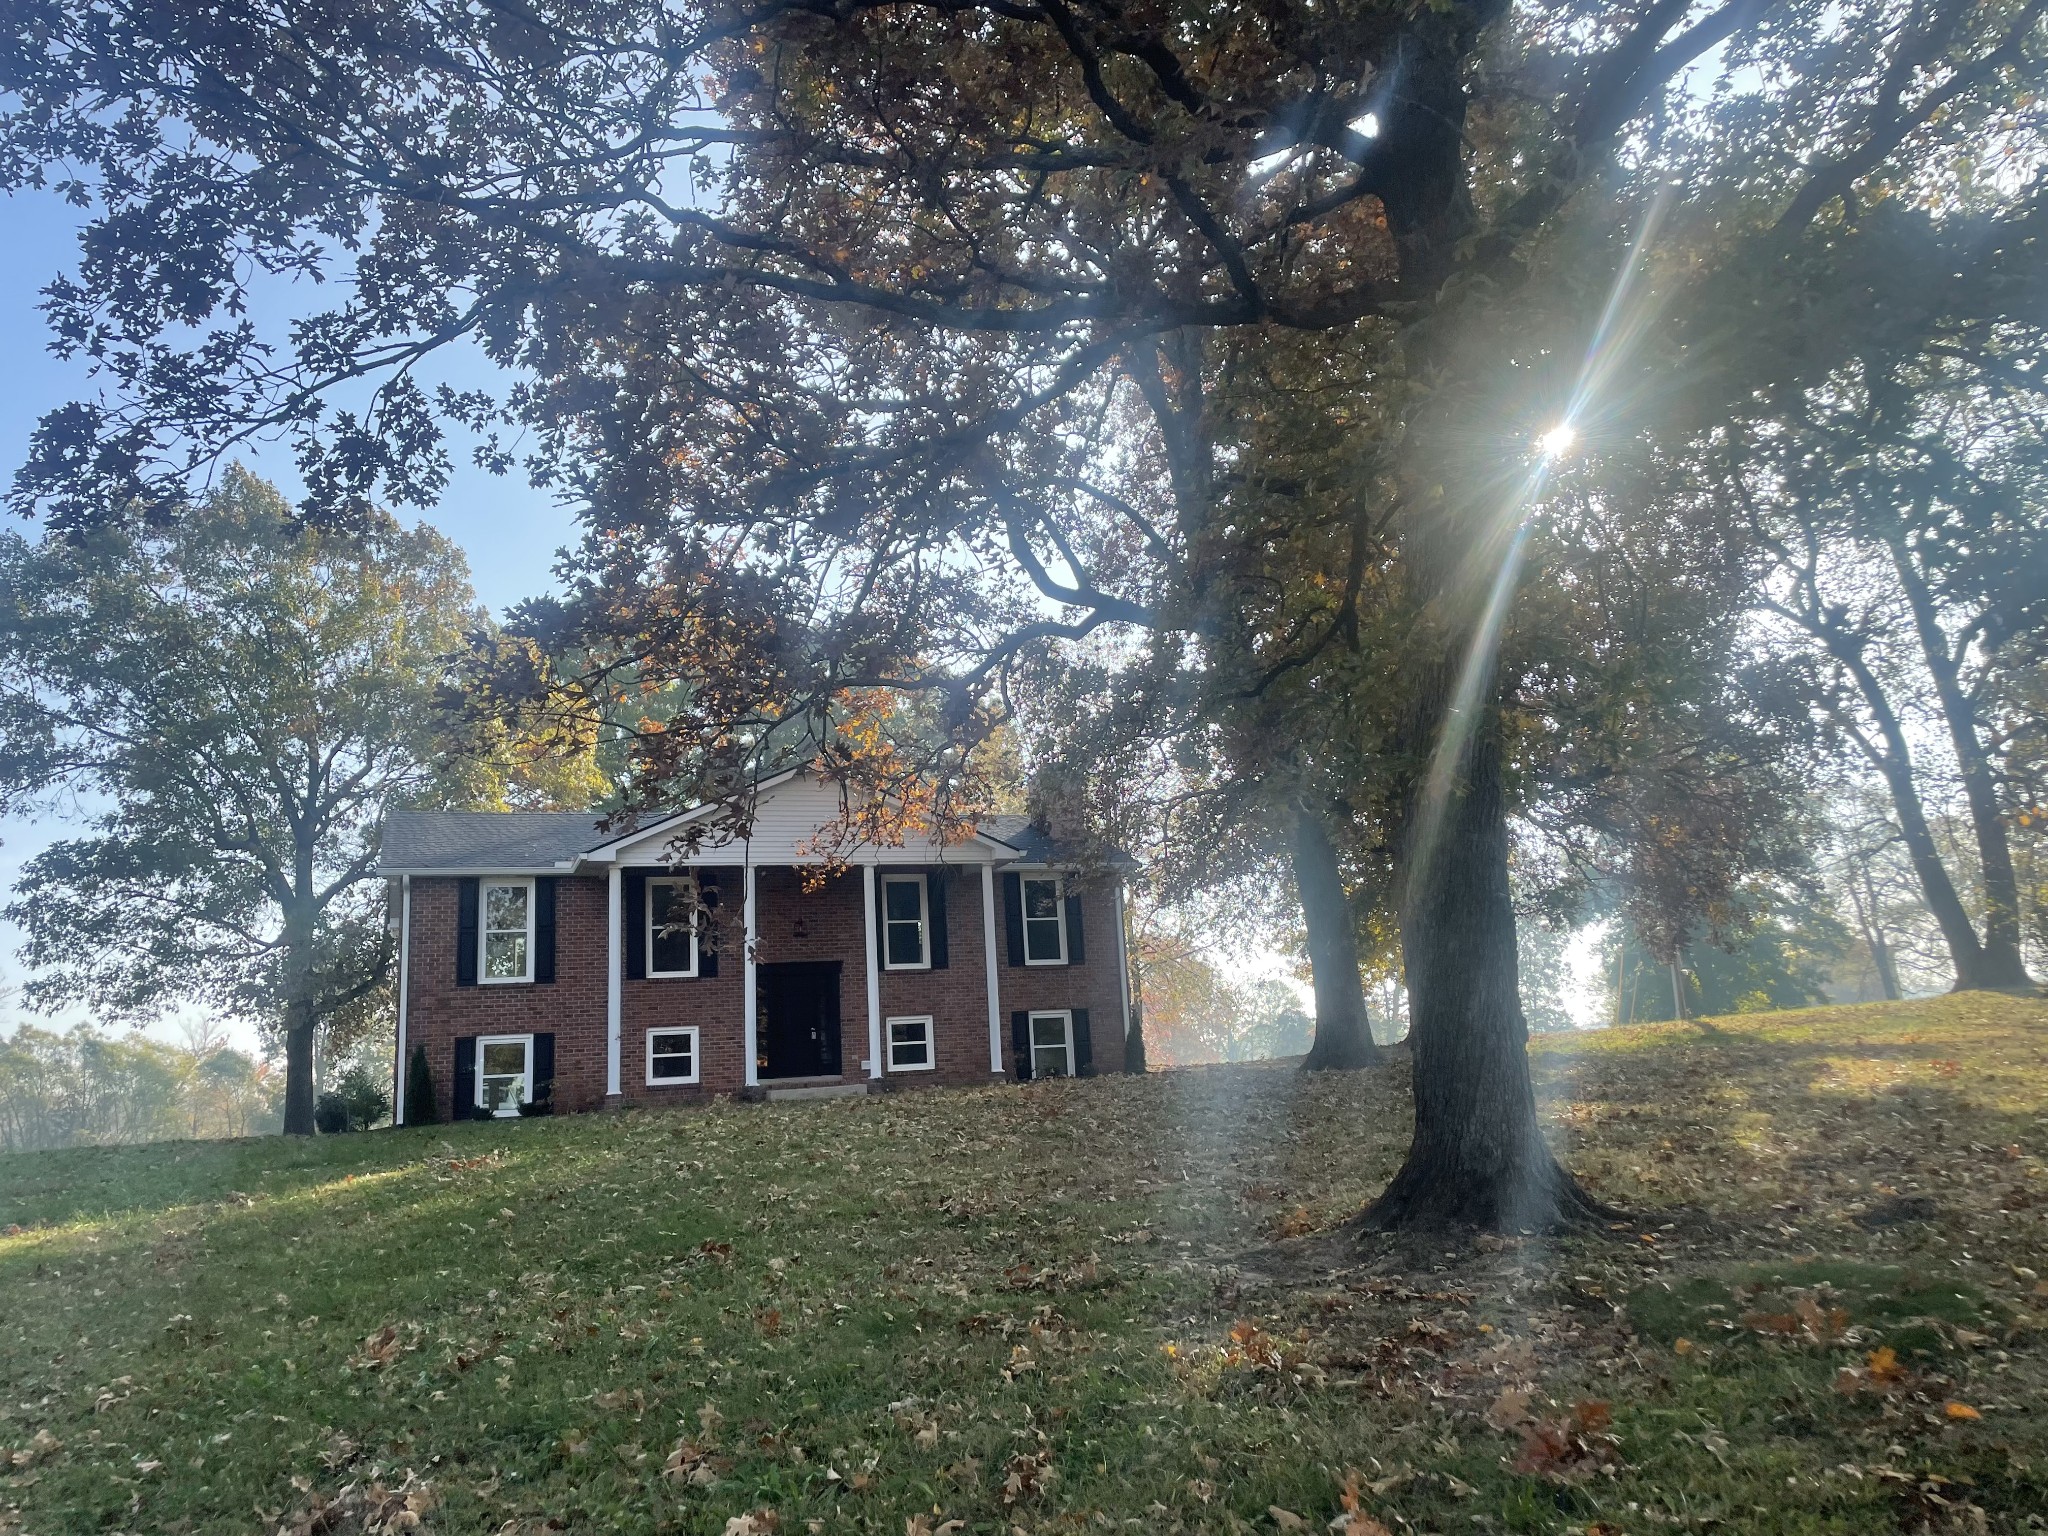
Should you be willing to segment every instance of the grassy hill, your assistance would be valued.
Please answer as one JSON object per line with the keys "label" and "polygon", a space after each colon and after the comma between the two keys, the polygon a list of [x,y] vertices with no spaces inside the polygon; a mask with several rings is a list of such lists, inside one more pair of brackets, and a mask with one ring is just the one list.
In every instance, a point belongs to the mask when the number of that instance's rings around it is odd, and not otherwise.
{"label": "grassy hill", "polygon": [[1390,1175],[1407,1135],[1400,1072],[1330,1078],[1252,1066],[812,1104],[444,1127],[315,1141],[155,1146],[0,1158],[0,1532],[632,1531],[941,1533],[1136,1530],[1535,1532],[2024,1530],[2048,1497],[2048,1006],[1986,997],[1757,1016],[1539,1041],[1535,1059],[1562,1150],[1604,1197],[1640,1215],[1624,1229],[1572,1238],[1399,1245],[1337,1230]]}

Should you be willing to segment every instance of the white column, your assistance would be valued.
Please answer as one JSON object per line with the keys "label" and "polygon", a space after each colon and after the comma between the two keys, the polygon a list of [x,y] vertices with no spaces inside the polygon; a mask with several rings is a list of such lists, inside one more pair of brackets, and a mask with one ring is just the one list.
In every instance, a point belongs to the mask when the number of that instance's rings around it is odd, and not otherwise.
{"label": "white column", "polygon": [[409,980],[410,875],[401,876],[398,957],[398,976],[395,1078],[393,1100],[393,1125],[404,1125],[406,1083],[408,1068],[407,1024]]}
{"label": "white column", "polygon": [[863,878],[866,948],[868,1043],[868,1074],[871,1079],[882,1076],[883,1057],[882,1052],[879,975],[880,969],[876,927],[876,870],[873,862],[863,865]]}
{"label": "white column", "polygon": [[607,991],[607,1095],[614,1098],[621,1095],[623,898],[622,869],[614,862],[608,873]]}
{"label": "white column", "polygon": [[1130,972],[1126,948],[1124,884],[1119,877],[1113,888],[1113,908],[1116,927],[1117,949],[1120,983],[1120,997],[1124,1040],[1128,1042],[1131,1029],[1132,1001],[1130,986]]}
{"label": "white column", "polygon": [[987,1000],[991,1073],[1001,1074],[1004,1070],[997,948],[997,931],[993,865],[985,862],[982,866],[982,899],[984,921],[985,981]]}
{"label": "white column", "polygon": [[748,862],[744,865],[743,888],[744,988],[743,1019],[744,1084],[750,1088],[758,1085],[757,1009],[756,976],[757,921],[756,870],[751,863],[749,850]]}

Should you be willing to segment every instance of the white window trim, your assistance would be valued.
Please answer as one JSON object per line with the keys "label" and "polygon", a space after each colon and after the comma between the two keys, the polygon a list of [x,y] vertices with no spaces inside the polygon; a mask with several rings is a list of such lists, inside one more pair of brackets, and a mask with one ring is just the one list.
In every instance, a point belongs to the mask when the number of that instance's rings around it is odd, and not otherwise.
{"label": "white window trim", "polygon": [[[701,1042],[698,1026],[665,1026],[650,1029],[646,1032],[645,1043],[646,1070],[645,1078],[647,1087],[674,1087],[699,1085],[702,1077]],[[686,1077],[656,1077],[654,1069],[656,1036],[687,1034],[691,1039],[691,1073]]]}
{"label": "white window trim", "polygon": [[[908,971],[928,970],[932,968],[932,950],[928,880],[922,875],[885,874],[882,878],[881,907],[883,970]],[[893,884],[914,884],[918,892],[919,902],[918,921],[922,959],[914,963],[897,963],[889,959],[888,887]]]}
{"label": "white window trim", "polygon": [[532,1102],[534,1054],[534,1037],[530,1034],[480,1036],[475,1042],[474,1085],[474,1108],[484,1108],[485,1078],[484,1064],[487,1047],[494,1045],[517,1044],[523,1046],[525,1064],[521,1077],[520,1093],[516,1101],[507,1099],[513,1108],[492,1111],[495,1118],[516,1117],[519,1104]]}
{"label": "white window trim", "polygon": [[[531,984],[534,974],[537,912],[536,881],[531,877],[483,877],[479,879],[477,926],[477,980],[480,985]],[[489,925],[489,892],[493,888],[523,887],[526,893],[525,966],[523,974],[516,976],[491,976],[488,972],[488,943],[493,931]],[[509,933],[514,930],[504,929],[496,932]]]}
{"label": "white window trim", "polygon": [[[1052,874],[1022,874],[1020,878],[1018,898],[1021,910],[1020,917],[1024,939],[1024,963],[1028,966],[1068,965],[1069,944],[1065,916],[1066,895],[1063,876]],[[1057,958],[1035,958],[1031,956],[1030,933],[1033,920],[1030,916],[1026,888],[1031,883],[1051,883],[1054,887],[1054,909],[1059,938],[1059,953]]]}
{"label": "white window trim", "polygon": [[1027,1015],[1027,1047],[1030,1053],[1030,1064],[1034,1081],[1039,1075],[1037,1057],[1038,1049],[1035,1025],[1040,1019],[1055,1018],[1061,1020],[1064,1028],[1064,1046],[1066,1054],[1065,1076],[1077,1076],[1072,1010],[1030,1010]]}
{"label": "white window trim", "polygon": [[[700,939],[701,911],[695,907],[695,878],[692,874],[648,878],[643,899],[646,912],[646,976],[650,979],[695,979],[701,967]],[[656,937],[662,925],[656,923],[656,905],[653,894],[655,887],[660,885],[691,888],[693,917],[689,932],[690,967],[685,970],[657,970],[654,964]]]}
{"label": "white window trim", "polygon": [[[935,1019],[930,1015],[893,1016],[885,1020],[883,1032],[888,1056],[888,1071],[893,1072],[918,1072],[935,1070],[936,1060]],[[923,1024],[926,1059],[923,1063],[899,1064],[894,1057],[897,1049],[892,1027],[901,1024]]]}

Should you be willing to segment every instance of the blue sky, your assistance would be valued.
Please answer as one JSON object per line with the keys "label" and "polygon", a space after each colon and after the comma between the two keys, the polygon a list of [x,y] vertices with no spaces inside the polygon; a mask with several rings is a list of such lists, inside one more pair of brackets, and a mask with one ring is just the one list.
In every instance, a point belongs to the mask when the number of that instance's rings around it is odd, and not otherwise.
{"label": "blue sky", "polygon": [[[93,384],[80,364],[60,362],[48,349],[49,334],[38,306],[40,291],[57,273],[74,268],[79,214],[49,195],[15,194],[0,205],[0,359],[0,473],[10,478],[23,459],[36,422],[47,410],[90,392]],[[516,476],[497,478],[458,458],[451,483],[440,505],[421,514],[465,549],[479,597],[495,612],[553,586],[551,569],[557,549],[575,536],[571,514]],[[0,822],[0,884],[10,888],[23,862],[64,832],[61,820]],[[289,451],[279,445],[244,457],[251,467],[291,490],[296,483]],[[278,321],[317,304],[319,297],[279,284],[263,305]],[[453,360],[448,376],[462,383],[492,387],[495,372],[478,356]],[[17,931],[0,921],[0,979],[20,980]],[[8,1011],[0,1010],[0,1028],[9,1027]]]}

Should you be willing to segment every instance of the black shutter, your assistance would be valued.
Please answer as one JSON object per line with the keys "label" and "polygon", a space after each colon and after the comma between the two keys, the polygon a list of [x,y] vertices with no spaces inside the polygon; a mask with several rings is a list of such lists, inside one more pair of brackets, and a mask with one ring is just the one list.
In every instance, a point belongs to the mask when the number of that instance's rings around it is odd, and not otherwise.
{"label": "black shutter", "polygon": [[457,986],[473,986],[477,984],[479,933],[479,878],[465,877],[458,881],[458,904],[456,982]]}
{"label": "black shutter", "polygon": [[1071,1012],[1073,1035],[1074,1057],[1074,1071],[1077,1076],[1094,1076],[1088,1009],[1075,1009]]}
{"label": "black shutter", "polygon": [[1029,1014],[1024,1011],[1015,1011],[1011,1016],[1016,1075],[1019,1081],[1029,1081],[1032,1075],[1032,1065]]}
{"label": "black shutter", "polygon": [[884,871],[878,867],[874,871],[873,904],[875,909],[874,916],[875,951],[870,963],[879,969],[886,969],[887,941],[887,925],[886,921],[887,905],[886,895],[887,885]]}
{"label": "black shutter", "polygon": [[929,925],[929,959],[932,969],[949,969],[946,897],[947,870],[941,866],[927,871],[925,878],[928,903]]}
{"label": "black shutter", "polygon": [[1082,913],[1082,897],[1078,894],[1069,894],[1065,899],[1067,955],[1067,964],[1076,965],[1085,963],[1085,942]]}
{"label": "black shutter", "polygon": [[553,983],[556,978],[556,914],[557,882],[554,877],[538,877],[535,882],[535,947],[533,971],[535,983]]}
{"label": "black shutter", "polygon": [[1023,966],[1025,959],[1023,907],[1020,874],[1010,872],[1003,875],[1003,883],[1009,962],[1012,967]]}
{"label": "black shutter", "polygon": [[[555,1035],[551,1032],[538,1032],[532,1039],[531,1076],[533,1100],[536,1104],[551,1102],[555,1069]],[[1084,1016],[1076,1013],[1077,1021]]]}
{"label": "black shutter", "polygon": [[451,1119],[457,1121],[473,1118],[476,1114],[476,1037],[460,1037],[454,1043],[453,1095]]}
{"label": "black shutter", "polygon": [[698,976],[702,978],[715,978],[718,974],[718,943],[720,929],[714,915],[719,906],[719,870],[701,868],[697,873],[700,906],[699,929]]}
{"label": "black shutter", "polygon": [[623,886],[622,921],[625,928],[625,976],[629,979],[645,979],[647,967],[646,871],[626,870],[622,877]]}

